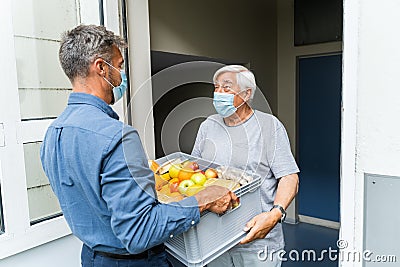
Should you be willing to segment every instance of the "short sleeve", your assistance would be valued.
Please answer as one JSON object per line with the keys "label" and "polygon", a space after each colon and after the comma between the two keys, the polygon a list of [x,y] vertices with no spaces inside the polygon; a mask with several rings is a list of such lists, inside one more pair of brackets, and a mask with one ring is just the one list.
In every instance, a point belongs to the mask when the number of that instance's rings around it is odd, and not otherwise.
{"label": "short sleeve", "polygon": [[291,151],[289,138],[285,129],[283,125],[277,120],[276,128],[274,136],[274,149],[271,162],[271,169],[274,175],[277,179],[287,175],[300,172],[298,167]]}

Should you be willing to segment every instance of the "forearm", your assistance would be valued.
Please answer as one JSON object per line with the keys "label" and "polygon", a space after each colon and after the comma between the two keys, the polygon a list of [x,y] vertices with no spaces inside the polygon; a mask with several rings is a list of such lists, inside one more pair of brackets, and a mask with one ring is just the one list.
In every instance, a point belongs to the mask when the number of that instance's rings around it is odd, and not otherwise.
{"label": "forearm", "polygon": [[274,204],[276,205],[280,205],[281,206],[286,210],[296,195],[298,191],[299,180],[297,174],[291,174],[280,178],[277,189],[276,196],[274,200]]}
{"label": "forearm", "polygon": [[[270,231],[279,221],[282,215],[281,211],[278,209],[273,209],[270,211],[264,212],[252,218],[246,225],[244,231],[249,231],[245,238],[239,243],[243,244],[248,243],[256,239],[260,239],[264,238]],[[298,178],[297,174],[293,174],[282,177],[279,182],[275,199],[274,204],[282,206],[285,210],[287,208],[297,193],[298,189]]]}
{"label": "forearm", "polygon": [[166,241],[172,237],[180,234],[198,223],[200,219],[200,215],[197,206],[197,202],[192,197],[186,200],[194,200],[183,203],[160,204],[143,206],[132,208],[132,212],[127,212],[122,216],[113,216],[112,221],[112,227],[114,232],[124,245],[129,252],[135,254],[157,245]]}

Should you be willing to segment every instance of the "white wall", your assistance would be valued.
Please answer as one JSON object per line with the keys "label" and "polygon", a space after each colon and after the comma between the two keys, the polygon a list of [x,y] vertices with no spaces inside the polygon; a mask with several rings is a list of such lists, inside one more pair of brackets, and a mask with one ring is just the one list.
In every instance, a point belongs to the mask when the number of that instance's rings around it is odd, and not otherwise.
{"label": "white wall", "polygon": [[138,131],[140,136],[148,158],[155,159],[154,126],[152,108],[151,72],[150,51],[149,14],[148,1],[139,0],[133,0],[131,1],[126,1],[127,7],[127,17],[129,54],[131,95],[130,104],[133,125]]}
{"label": "white wall", "polygon": [[399,163],[400,155],[400,125],[399,121],[400,109],[400,54],[399,50],[400,34],[398,34],[398,25],[400,25],[400,18],[398,14],[400,10],[400,2],[396,0],[386,0],[379,3],[371,0],[360,1],[359,52],[359,59],[358,114],[357,123],[358,127],[357,146],[357,172],[367,172],[400,176],[400,167]]}
{"label": "white wall", "polygon": [[[400,106],[400,93],[399,89],[400,79],[400,54],[398,48],[400,37],[398,33],[398,25],[400,25],[400,2],[396,0],[375,1],[371,0],[354,1],[346,0],[345,5],[344,20],[345,24],[344,69],[344,102],[343,110],[346,121],[343,126],[343,135],[347,144],[342,153],[342,158],[350,160],[350,164],[346,162],[342,169],[342,225],[341,238],[349,242],[349,247],[359,251],[363,249],[364,173],[370,173],[384,175],[400,176],[400,126],[399,122]],[[343,266],[362,266],[361,263],[343,263]],[[386,218],[391,220],[393,216],[398,216],[398,212],[394,211]],[[352,110],[354,114],[346,114],[346,110]]]}
{"label": "white wall", "polygon": [[78,239],[71,235],[66,237],[47,243],[43,245],[26,251],[18,254],[17,255],[0,260],[0,267],[55,267],[53,266],[62,267],[77,267],[81,266],[80,261],[80,254],[82,243]]}

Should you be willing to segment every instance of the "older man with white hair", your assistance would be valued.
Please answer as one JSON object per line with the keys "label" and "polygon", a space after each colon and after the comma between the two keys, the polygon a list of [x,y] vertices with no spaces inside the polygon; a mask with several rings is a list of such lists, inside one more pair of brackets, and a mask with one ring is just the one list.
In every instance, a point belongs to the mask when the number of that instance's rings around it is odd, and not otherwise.
{"label": "older man with white hair", "polygon": [[207,118],[201,125],[198,132],[192,155],[209,160],[221,165],[237,167],[246,171],[256,173],[262,177],[261,192],[261,200],[262,213],[254,217],[244,226],[244,230],[248,232],[244,239],[236,246],[207,265],[211,267],[228,266],[267,266],[272,267],[281,266],[281,261],[276,252],[284,248],[282,225],[286,215],[286,209],[292,201],[298,190],[298,168],[290,149],[289,139],[282,123],[275,116],[252,109],[251,104],[256,88],[255,75],[245,67],[238,65],[228,65],[217,70],[213,78],[215,88],[213,100],[214,107],[218,113]]}

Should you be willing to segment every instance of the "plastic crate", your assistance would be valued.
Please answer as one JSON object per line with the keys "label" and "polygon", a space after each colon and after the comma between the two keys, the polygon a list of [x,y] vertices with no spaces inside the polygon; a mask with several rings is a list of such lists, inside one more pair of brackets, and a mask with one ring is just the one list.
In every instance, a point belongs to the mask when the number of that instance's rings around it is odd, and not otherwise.
{"label": "plastic crate", "polygon": [[[167,252],[187,266],[192,267],[203,266],[210,262],[237,244],[246,234],[243,230],[246,223],[257,214],[261,213],[260,190],[261,178],[257,175],[251,174],[254,178],[252,182],[235,190],[235,194],[240,198],[240,205],[236,208],[222,215],[218,215],[207,211],[201,214],[200,223],[191,228],[186,232],[173,237],[165,243]],[[187,159],[196,161],[199,165],[201,169],[218,167],[219,166],[206,160],[197,158],[187,154],[177,152],[156,160],[157,163],[161,165],[167,161],[177,158]]]}

